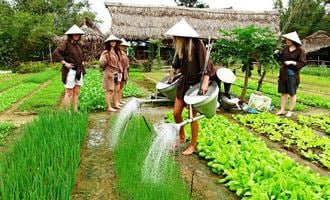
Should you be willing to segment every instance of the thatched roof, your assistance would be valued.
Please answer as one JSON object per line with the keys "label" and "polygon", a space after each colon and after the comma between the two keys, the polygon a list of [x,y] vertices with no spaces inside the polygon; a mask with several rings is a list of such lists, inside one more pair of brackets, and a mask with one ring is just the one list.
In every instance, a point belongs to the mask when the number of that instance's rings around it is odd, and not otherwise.
{"label": "thatched roof", "polygon": [[308,36],[302,40],[302,46],[306,53],[317,51],[322,48],[329,47],[330,45],[330,34],[324,31],[320,30]]}
{"label": "thatched roof", "polygon": [[105,4],[109,11],[112,18],[112,23],[111,32],[117,36],[129,39],[142,39],[155,38],[153,39],[165,38],[164,33],[172,26],[183,18],[204,38],[212,37],[213,38],[217,38],[219,28],[227,30],[236,27],[244,27],[253,24],[257,27],[263,27],[270,26],[271,30],[275,32],[279,32],[279,17],[277,12],[269,11],[261,12],[241,11],[237,11],[229,9],[205,9],[195,8],[160,6],[132,5],[117,3],[106,2]]}
{"label": "thatched roof", "polygon": [[[104,36],[97,26],[89,19],[85,18],[83,22],[80,24],[80,28],[85,32],[84,36],[83,34],[80,41],[79,41],[83,49],[85,56],[88,60],[92,60],[99,56],[102,52]],[[63,40],[67,39],[67,38],[66,34],[62,36],[56,36],[54,39],[55,43],[58,44],[62,42]]]}

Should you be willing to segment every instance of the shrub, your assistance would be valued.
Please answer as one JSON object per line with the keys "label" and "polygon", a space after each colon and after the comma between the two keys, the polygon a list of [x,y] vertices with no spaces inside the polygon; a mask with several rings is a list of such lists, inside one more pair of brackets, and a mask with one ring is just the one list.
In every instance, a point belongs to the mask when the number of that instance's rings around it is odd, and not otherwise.
{"label": "shrub", "polygon": [[15,73],[23,73],[21,74],[28,73],[33,73],[43,71],[48,67],[46,63],[40,62],[29,62],[25,63],[22,63],[16,67],[13,67],[12,71]]}

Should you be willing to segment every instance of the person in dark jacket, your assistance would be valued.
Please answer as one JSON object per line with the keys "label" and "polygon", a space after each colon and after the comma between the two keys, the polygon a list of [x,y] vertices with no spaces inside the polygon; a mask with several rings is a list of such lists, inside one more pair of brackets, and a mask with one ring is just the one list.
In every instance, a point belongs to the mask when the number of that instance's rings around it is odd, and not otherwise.
{"label": "person in dark jacket", "polygon": [[[286,46],[281,53],[278,49],[275,52],[275,56],[281,63],[280,71],[279,75],[278,84],[278,92],[281,93],[281,106],[280,110],[275,114],[280,115],[286,115],[286,117],[291,117],[293,113],[295,106],[297,98],[296,94],[300,81],[299,70],[306,65],[306,55],[304,51],[301,47],[301,42],[297,33],[296,32],[292,32],[282,36],[285,40]],[[286,113],[285,109],[287,104],[288,96],[290,96],[290,100],[289,111]]]}
{"label": "person in dark jacket", "polygon": [[60,43],[56,49],[54,53],[54,59],[57,61],[62,63],[62,70],[61,68],[62,76],[62,81],[65,87],[64,104],[68,111],[70,107],[71,96],[72,98],[74,111],[78,111],[78,97],[81,85],[83,84],[83,78],[85,71],[83,64],[84,58],[84,54],[82,49],[80,45],[79,46],[79,41],[81,37],[84,33],[77,25],[73,25],[65,34],[67,35],[67,39]]}
{"label": "person in dark jacket", "polygon": [[[180,71],[182,75],[181,76],[177,90],[173,111],[174,118],[176,123],[179,123],[183,121],[182,114],[183,108],[185,107],[185,103],[183,99],[186,92],[190,87],[200,82],[202,77],[202,72],[204,71],[204,67],[206,56],[206,50],[205,46],[197,33],[185,20],[182,20],[176,24],[164,34],[174,36],[175,54],[173,65],[172,64],[173,69],[170,74],[171,80],[174,76],[174,71]],[[192,138],[190,144],[186,150],[181,154],[188,155],[192,154],[195,150],[197,144],[198,128],[198,122],[194,120],[191,124],[192,134]],[[208,89],[209,77],[215,75],[215,70],[210,62],[209,62],[202,84],[201,90],[204,95]],[[183,127],[180,127],[179,138],[177,142],[174,146],[184,143],[186,139]],[[193,111],[194,118],[197,114],[197,111]]]}

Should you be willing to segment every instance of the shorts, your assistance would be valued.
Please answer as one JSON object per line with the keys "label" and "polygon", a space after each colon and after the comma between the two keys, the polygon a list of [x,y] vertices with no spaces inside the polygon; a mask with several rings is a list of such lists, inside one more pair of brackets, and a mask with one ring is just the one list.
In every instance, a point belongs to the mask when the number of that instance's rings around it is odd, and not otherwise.
{"label": "shorts", "polygon": [[288,95],[293,96],[295,95],[299,85],[297,83],[297,79],[295,75],[290,75],[289,77],[288,75],[288,80],[284,82],[283,82],[279,80],[278,83],[278,93],[285,94],[290,94]]}
{"label": "shorts", "polygon": [[117,73],[114,75],[115,79],[114,77],[115,84],[119,84],[121,82],[123,78],[123,73]]}
{"label": "shorts", "polygon": [[74,88],[76,85],[81,86],[83,83],[83,74],[81,74],[81,76],[80,80],[77,80],[76,77],[76,70],[74,70],[70,69],[67,75],[66,81],[65,88],[70,89]]}

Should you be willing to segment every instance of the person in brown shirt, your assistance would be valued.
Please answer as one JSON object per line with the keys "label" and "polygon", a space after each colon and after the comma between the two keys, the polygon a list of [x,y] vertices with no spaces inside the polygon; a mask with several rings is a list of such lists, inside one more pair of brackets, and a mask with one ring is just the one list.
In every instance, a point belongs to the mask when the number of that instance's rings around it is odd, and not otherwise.
{"label": "person in brown shirt", "polygon": [[[198,39],[199,35],[186,21],[182,20],[179,22],[166,32],[165,34],[174,36],[175,56],[174,61],[172,67],[174,68],[170,74],[170,79],[172,79],[174,71],[180,71],[182,75],[179,81],[179,84],[177,88],[176,98],[174,104],[173,113],[176,123],[179,123],[183,121],[182,114],[183,109],[185,105],[183,98],[187,90],[192,86],[200,82],[202,77],[202,72],[204,71],[204,67],[206,56],[206,49],[202,41],[203,40]],[[192,154],[195,150],[197,144],[198,130],[198,121],[192,121],[191,126],[192,138],[190,144],[186,150],[181,154],[188,155]],[[209,63],[206,72],[201,84],[202,84],[201,90],[202,94],[206,93],[208,89],[209,77],[215,75],[215,70],[210,62]],[[186,139],[183,127],[181,127],[179,133],[179,138],[177,142],[174,146],[184,143]],[[194,118],[197,114],[197,113],[194,109],[193,114]]]}
{"label": "person in brown shirt", "polygon": [[120,84],[119,99],[120,106],[124,104],[124,101],[122,99],[122,91],[124,87],[127,82],[128,78],[129,66],[129,61],[128,57],[126,53],[126,49],[129,45],[130,46],[128,42],[123,38],[121,39],[122,43],[121,41],[119,48],[120,46],[120,50],[122,69],[122,80]]}
{"label": "person in brown shirt", "polygon": [[[106,93],[105,98],[108,113],[109,112],[114,112],[117,110],[115,109],[120,109],[118,100],[119,99],[114,96],[116,83],[120,82],[120,78],[119,75],[120,71],[120,67],[121,67],[118,55],[119,49],[116,48],[117,44],[121,42],[121,40],[115,36],[111,35],[105,40],[104,45],[105,50],[102,53],[99,60],[100,64],[104,71],[103,78],[103,89],[104,87]],[[111,104],[111,100],[113,100],[113,102],[114,106],[112,108]]]}
{"label": "person in brown shirt", "polygon": [[[278,92],[281,93],[281,106],[280,110],[275,114],[280,115],[286,115],[286,117],[291,117],[293,113],[295,106],[297,97],[296,94],[300,81],[299,70],[306,65],[306,55],[304,51],[301,47],[301,42],[296,32],[292,32],[282,36],[285,40],[286,46],[281,53],[277,50],[275,53],[276,59],[280,60],[281,64],[278,83]],[[290,97],[290,103],[289,110],[286,114],[285,110],[288,98],[288,94]]]}
{"label": "person in brown shirt", "polygon": [[62,70],[61,68],[62,76],[62,81],[65,87],[64,104],[68,111],[70,107],[71,96],[73,100],[73,105],[74,111],[78,111],[78,98],[80,87],[83,83],[83,78],[85,71],[83,64],[84,58],[84,54],[82,49],[79,44],[79,40],[84,33],[77,25],[73,25],[65,34],[67,35],[67,40],[63,41],[54,51],[54,59],[57,61],[62,63]]}

